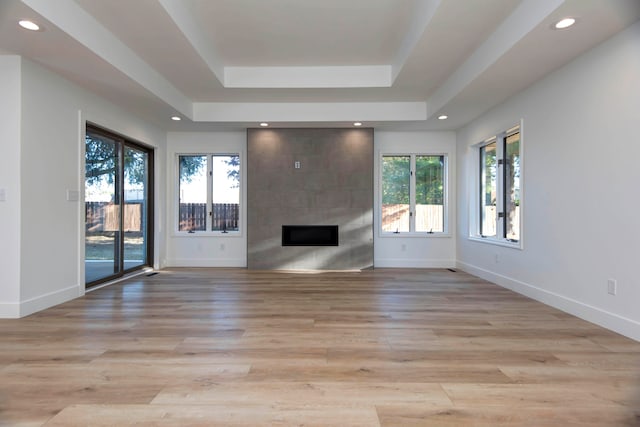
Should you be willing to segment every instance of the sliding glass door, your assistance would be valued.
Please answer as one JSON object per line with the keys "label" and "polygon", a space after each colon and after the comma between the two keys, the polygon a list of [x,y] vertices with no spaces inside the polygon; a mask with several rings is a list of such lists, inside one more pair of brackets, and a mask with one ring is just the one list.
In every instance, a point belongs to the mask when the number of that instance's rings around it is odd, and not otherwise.
{"label": "sliding glass door", "polygon": [[147,249],[149,240],[148,235],[148,221],[149,199],[147,194],[149,177],[149,153],[139,148],[124,146],[124,190],[123,255],[124,269],[127,270],[138,267],[148,265]]}
{"label": "sliding glass door", "polygon": [[88,287],[119,277],[125,273],[150,265],[152,260],[152,194],[152,151],[118,136],[97,128],[87,125],[85,148],[85,282]]}

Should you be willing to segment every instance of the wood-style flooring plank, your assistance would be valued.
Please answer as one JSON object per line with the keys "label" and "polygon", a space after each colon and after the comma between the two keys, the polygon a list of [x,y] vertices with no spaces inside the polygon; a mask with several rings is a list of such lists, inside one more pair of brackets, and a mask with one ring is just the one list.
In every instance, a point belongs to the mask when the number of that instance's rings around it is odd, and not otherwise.
{"label": "wood-style flooring plank", "polygon": [[599,327],[462,272],[443,270],[380,269],[360,272],[286,272],[237,269],[166,269],[153,276],[141,276],[91,292],[80,298],[18,320],[0,320],[0,427],[79,426],[476,426],[542,426],[597,427],[640,426],[640,344]]}
{"label": "wood-style flooring plank", "polygon": [[514,410],[521,408],[555,409],[564,408],[573,408],[577,410],[581,408],[607,408],[637,412],[640,404],[640,395],[636,384],[612,382],[607,384],[595,379],[589,384],[584,379],[579,382],[569,382],[566,377],[552,383],[481,384],[466,383],[448,384],[441,385],[454,404],[466,407],[503,407],[506,403]]}
{"label": "wood-style flooring plank", "polygon": [[184,386],[168,386],[150,403],[164,405],[194,405],[246,403],[250,404],[290,406],[320,405],[326,407],[355,407],[372,408],[375,404],[397,403],[414,403],[432,407],[451,405],[451,401],[441,387],[435,383],[359,382],[351,381],[329,382],[295,382],[280,381],[256,384],[252,382],[221,382],[195,390]]}
{"label": "wood-style flooring plank", "polygon": [[269,406],[238,403],[232,406],[226,405],[186,405],[182,406],[158,405],[75,405],[66,408],[44,425],[48,427],[114,427],[209,427],[214,426],[237,427],[258,427],[287,426],[324,427],[332,425],[347,427],[375,427],[379,425],[375,408],[325,407],[315,405],[293,406]]}
{"label": "wood-style flooring plank", "polygon": [[422,405],[410,404],[396,404],[390,405],[376,406],[381,427],[459,427],[463,426],[480,427],[589,427],[600,427],[604,426],[621,427],[637,427],[640,421],[633,412],[620,407],[604,408],[580,408],[556,406],[551,404],[544,408],[534,407],[529,408],[520,406],[509,411],[503,408],[489,407],[466,406],[458,405],[436,409],[426,408]]}

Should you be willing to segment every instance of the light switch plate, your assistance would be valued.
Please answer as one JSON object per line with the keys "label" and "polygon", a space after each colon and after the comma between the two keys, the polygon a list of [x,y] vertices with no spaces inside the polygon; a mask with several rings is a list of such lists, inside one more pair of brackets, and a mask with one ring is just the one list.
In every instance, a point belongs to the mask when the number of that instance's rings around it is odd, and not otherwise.
{"label": "light switch plate", "polygon": [[67,201],[79,201],[80,193],[78,190],[67,190]]}
{"label": "light switch plate", "polygon": [[4,188],[0,188],[0,202],[2,202],[6,201],[6,190]]}

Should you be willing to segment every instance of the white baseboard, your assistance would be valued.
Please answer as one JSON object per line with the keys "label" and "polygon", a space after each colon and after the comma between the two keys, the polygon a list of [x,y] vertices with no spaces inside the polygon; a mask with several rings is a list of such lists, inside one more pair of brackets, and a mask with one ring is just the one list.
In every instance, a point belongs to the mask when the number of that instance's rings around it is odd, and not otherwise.
{"label": "white baseboard", "polygon": [[20,307],[20,317],[24,317],[34,313],[59,304],[69,301],[78,297],[81,295],[80,286],[75,285],[70,287],[46,294],[26,300],[21,302]]}
{"label": "white baseboard", "polygon": [[0,302],[0,319],[14,319],[20,317],[20,303],[10,303]]}
{"label": "white baseboard", "polygon": [[640,323],[635,321],[606,311],[558,294],[549,291],[524,282],[501,275],[464,262],[458,261],[456,266],[461,270],[526,296],[600,326],[608,329],[640,342]]}
{"label": "white baseboard", "polygon": [[385,259],[374,259],[374,268],[454,268],[456,264],[455,260],[439,259],[424,259],[420,258],[414,259],[400,258],[396,259],[392,258],[387,258]]}
{"label": "white baseboard", "polygon": [[0,318],[18,318],[27,316],[34,313],[48,308],[71,300],[81,296],[81,288],[77,285],[46,294],[23,301],[19,303],[0,303]]}
{"label": "white baseboard", "polygon": [[245,259],[230,258],[226,259],[196,259],[190,258],[188,259],[170,259],[166,260],[166,267],[223,267],[244,268],[248,265]]}

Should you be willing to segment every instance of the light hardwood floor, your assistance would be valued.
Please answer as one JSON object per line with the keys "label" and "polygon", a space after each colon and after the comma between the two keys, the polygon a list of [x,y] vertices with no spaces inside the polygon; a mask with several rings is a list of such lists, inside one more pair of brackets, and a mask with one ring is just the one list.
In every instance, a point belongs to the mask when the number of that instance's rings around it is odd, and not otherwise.
{"label": "light hardwood floor", "polygon": [[293,426],[640,426],[640,344],[467,274],[442,270],[381,270],[358,272],[309,274],[221,269],[170,269],[151,277],[144,276],[89,293],[84,297],[20,320],[0,320],[0,426]]}

